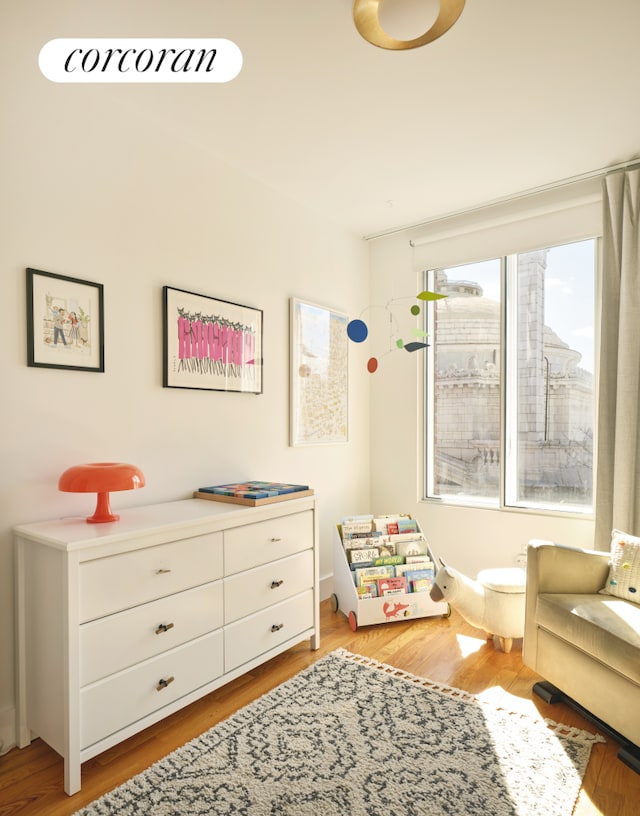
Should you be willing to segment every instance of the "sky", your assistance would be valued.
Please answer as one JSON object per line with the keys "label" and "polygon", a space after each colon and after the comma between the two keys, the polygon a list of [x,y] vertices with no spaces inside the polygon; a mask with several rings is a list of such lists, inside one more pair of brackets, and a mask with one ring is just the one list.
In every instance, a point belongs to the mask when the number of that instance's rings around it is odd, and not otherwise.
{"label": "sky", "polygon": [[[573,349],[583,354],[579,366],[594,373],[595,271],[595,260],[596,244],[594,239],[551,248],[548,252],[545,279],[545,324]],[[461,266],[448,270],[449,280],[462,279],[476,282],[482,285],[484,297],[500,301],[500,260],[491,260],[473,264]]]}

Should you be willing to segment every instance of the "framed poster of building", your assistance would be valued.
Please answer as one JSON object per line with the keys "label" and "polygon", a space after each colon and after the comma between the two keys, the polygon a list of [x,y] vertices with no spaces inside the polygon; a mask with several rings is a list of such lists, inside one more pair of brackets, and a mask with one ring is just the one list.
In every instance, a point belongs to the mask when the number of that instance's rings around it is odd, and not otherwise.
{"label": "framed poster of building", "polygon": [[340,444],[348,442],[348,356],[347,315],[319,305],[292,298],[290,304],[290,338],[291,360],[290,395],[290,445]]}

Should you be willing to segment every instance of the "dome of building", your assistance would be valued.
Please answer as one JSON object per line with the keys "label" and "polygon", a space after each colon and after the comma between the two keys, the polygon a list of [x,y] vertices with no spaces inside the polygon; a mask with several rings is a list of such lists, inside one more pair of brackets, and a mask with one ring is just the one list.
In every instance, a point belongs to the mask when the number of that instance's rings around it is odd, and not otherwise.
{"label": "dome of building", "polygon": [[460,297],[450,296],[438,303],[438,321],[455,318],[456,320],[465,319],[491,321],[500,321],[500,304],[496,301],[483,297]]}

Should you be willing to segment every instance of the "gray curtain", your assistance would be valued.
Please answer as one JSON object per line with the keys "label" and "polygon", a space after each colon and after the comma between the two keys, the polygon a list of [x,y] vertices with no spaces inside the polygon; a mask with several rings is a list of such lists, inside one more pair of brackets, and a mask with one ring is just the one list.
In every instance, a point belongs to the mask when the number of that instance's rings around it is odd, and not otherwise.
{"label": "gray curtain", "polygon": [[640,535],[640,167],[609,174],[603,181],[603,267],[599,370],[595,545],[596,549],[606,550],[610,548],[611,529],[616,528],[634,535]]}

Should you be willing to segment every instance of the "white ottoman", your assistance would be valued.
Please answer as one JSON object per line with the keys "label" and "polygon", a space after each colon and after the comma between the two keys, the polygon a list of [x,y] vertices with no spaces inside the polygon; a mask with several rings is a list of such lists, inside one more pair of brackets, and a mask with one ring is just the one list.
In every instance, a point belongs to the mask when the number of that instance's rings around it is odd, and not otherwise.
{"label": "white ottoman", "polygon": [[500,568],[486,569],[479,572],[477,576],[478,583],[483,587],[485,595],[485,621],[487,630],[497,636],[502,650],[507,653],[511,651],[513,639],[523,638],[524,632],[526,574],[524,569],[517,568]]}

